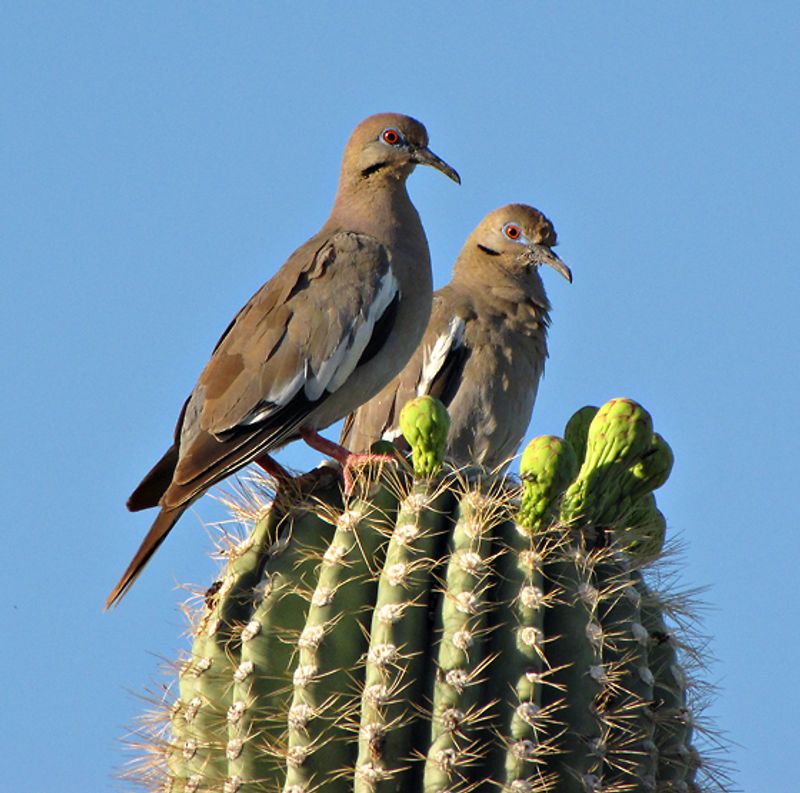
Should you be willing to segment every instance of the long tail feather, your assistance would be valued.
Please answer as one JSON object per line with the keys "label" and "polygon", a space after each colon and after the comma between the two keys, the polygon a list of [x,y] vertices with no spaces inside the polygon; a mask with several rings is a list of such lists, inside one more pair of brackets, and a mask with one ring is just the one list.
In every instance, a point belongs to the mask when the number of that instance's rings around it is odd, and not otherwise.
{"label": "long tail feather", "polygon": [[158,506],[160,500],[164,493],[171,484],[174,471],[178,461],[178,450],[177,445],[172,445],[152,468],[133,492],[127,502],[127,508],[131,511],[137,511]]}
{"label": "long tail feather", "polygon": [[126,570],[108,597],[105,604],[105,611],[117,604],[127,592],[181,515],[189,505],[187,504],[174,509],[166,510],[162,509]]}

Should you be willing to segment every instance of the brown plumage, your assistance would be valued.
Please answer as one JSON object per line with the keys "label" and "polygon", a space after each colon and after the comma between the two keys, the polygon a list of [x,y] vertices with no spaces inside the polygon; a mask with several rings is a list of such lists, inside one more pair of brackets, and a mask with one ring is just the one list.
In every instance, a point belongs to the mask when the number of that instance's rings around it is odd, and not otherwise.
{"label": "brown plumage", "polygon": [[432,314],[423,341],[404,369],[379,394],[346,419],[340,442],[355,452],[368,449],[371,443],[383,437],[402,442],[397,426],[402,405],[417,395],[430,394],[444,401],[451,415],[447,457],[459,465],[475,462],[491,467],[503,465],[516,451],[528,426],[547,354],[547,334],[550,306],[538,271],[541,264],[551,265],[571,282],[571,271],[551,249],[556,243],[556,233],[550,221],[536,209],[522,204],[510,204],[488,214],[469,236],[455,264],[451,282],[434,294]]}
{"label": "brown plumage", "polygon": [[459,182],[458,174],[430,151],[425,126],[408,116],[378,113],[357,126],[345,148],[338,190],[330,217],[318,233],[295,251],[275,275],[257,291],[228,326],[181,412],[175,432],[174,443],[131,495],[127,505],[132,511],[159,505],[159,515],[106,603],[107,609],[122,597],[183,512],[210,487],[254,460],[269,461],[267,453],[299,437],[301,432],[319,430],[335,422],[377,392],[401,369],[420,341],[430,311],[432,291],[428,245],[420,219],[406,192],[406,180],[417,164],[431,165]]}

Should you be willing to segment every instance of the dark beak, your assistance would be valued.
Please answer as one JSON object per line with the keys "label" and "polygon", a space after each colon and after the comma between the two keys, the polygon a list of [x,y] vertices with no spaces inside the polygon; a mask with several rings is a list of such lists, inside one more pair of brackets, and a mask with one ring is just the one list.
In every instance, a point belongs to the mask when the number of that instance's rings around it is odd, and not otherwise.
{"label": "dark beak", "polygon": [[457,183],[461,185],[461,180],[457,171],[450,166],[436,155],[427,147],[414,150],[412,157],[413,161],[419,164],[431,166],[437,169]]}
{"label": "dark beak", "polygon": [[539,266],[544,264],[550,266],[562,275],[571,284],[573,280],[571,270],[551,249],[543,245],[530,245],[525,257],[528,264]]}

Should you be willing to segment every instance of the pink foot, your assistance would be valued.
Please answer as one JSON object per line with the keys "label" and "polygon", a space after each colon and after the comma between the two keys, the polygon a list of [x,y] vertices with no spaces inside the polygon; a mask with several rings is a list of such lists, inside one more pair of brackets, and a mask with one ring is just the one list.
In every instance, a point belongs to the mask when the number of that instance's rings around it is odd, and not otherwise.
{"label": "pink foot", "polygon": [[350,495],[354,482],[351,470],[351,466],[371,462],[397,463],[398,459],[394,455],[384,454],[372,454],[368,453],[354,454],[344,447],[323,437],[313,430],[304,429],[299,432],[303,440],[315,450],[336,460],[342,467],[344,483],[344,493]]}

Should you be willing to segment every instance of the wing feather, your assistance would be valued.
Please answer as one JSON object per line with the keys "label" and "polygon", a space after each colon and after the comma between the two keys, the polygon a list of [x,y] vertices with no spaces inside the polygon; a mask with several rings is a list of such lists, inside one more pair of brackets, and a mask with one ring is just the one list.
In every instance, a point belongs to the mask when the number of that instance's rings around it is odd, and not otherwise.
{"label": "wing feather", "polygon": [[353,372],[378,320],[399,290],[385,247],[373,238],[363,234],[338,233],[319,246],[306,267],[295,274],[295,284],[288,292],[286,303],[278,305],[269,299],[272,292],[280,291],[281,284],[268,283],[254,297],[222,342],[201,376],[193,398],[201,403],[200,426],[217,437],[243,426],[253,426],[268,420],[290,404],[300,393],[312,403],[339,388]]}
{"label": "wing feather", "polygon": [[432,314],[422,343],[401,373],[370,401],[348,416],[343,426],[339,443],[356,451],[364,451],[377,439],[397,440],[401,433],[398,426],[400,409],[413,397],[428,394],[435,396],[447,404],[453,399],[458,389],[465,364],[470,352],[465,340],[467,325],[472,315],[468,304],[462,306],[451,288],[446,287],[434,295]]}
{"label": "wing feather", "polygon": [[466,326],[466,322],[461,316],[454,314],[450,319],[445,331],[436,337],[432,344],[428,344],[425,348],[422,368],[417,386],[417,396],[429,395],[434,382],[441,378],[442,373],[447,367],[449,362],[462,344]]}
{"label": "wing feather", "polygon": [[[381,318],[389,313],[400,292],[386,249],[374,238],[360,233],[340,232],[310,248],[308,243],[247,304],[218,345],[189,400],[180,434],[180,455],[169,503],[181,502],[247,462],[292,439],[307,416],[328,396],[342,386],[353,373],[378,327],[383,333]],[[297,266],[296,259],[306,249],[306,267]],[[276,296],[286,296],[282,304]]]}

